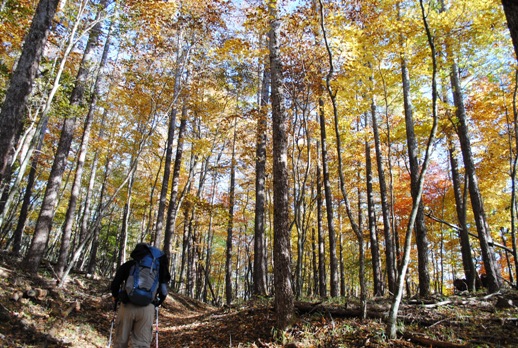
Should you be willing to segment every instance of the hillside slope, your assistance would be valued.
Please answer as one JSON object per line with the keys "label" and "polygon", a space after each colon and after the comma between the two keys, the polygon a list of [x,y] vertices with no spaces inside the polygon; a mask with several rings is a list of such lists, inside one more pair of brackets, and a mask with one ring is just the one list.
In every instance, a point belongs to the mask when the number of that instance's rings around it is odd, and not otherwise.
{"label": "hillside slope", "polygon": [[[480,293],[475,295],[455,296],[422,302],[408,300],[401,306],[400,320],[405,323],[405,331],[398,340],[385,341],[383,318],[388,309],[389,301],[385,299],[371,300],[369,307],[369,319],[362,321],[357,318],[358,310],[354,299],[349,299],[348,305],[332,303],[297,303],[298,317],[290,330],[279,336],[274,328],[274,312],[270,300],[250,302],[231,308],[216,308],[178,294],[169,296],[159,311],[158,334],[159,347],[167,348],[234,347],[411,347],[419,345],[437,347],[518,347],[518,292],[509,289],[501,293],[490,296]],[[8,254],[0,253],[0,278],[3,284],[0,288],[0,347],[106,347],[109,339],[111,322],[114,317],[108,279],[89,279],[85,275],[73,274],[65,288],[57,288],[48,271],[43,268],[38,277],[32,277],[20,271],[19,260]]]}

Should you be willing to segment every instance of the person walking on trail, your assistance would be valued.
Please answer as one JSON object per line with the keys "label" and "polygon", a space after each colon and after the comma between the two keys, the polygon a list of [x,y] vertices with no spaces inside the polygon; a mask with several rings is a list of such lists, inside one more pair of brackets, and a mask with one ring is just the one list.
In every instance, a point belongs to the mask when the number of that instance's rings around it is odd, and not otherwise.
{"label": "person walking on trail", "polygon": [[168,294],[167,285],[171,278],[169,270],[169,261],[162,251],[145,243],[139,243],[131,253],[132,260],[126,262],[119,267],[111,284],[111,290],[115,303],[120,302],[115,323],[114,348],[127,348],[130,342],[132,348],[149,348],[152,340],[153,332],[153,321],[156,307],[160,306]]}

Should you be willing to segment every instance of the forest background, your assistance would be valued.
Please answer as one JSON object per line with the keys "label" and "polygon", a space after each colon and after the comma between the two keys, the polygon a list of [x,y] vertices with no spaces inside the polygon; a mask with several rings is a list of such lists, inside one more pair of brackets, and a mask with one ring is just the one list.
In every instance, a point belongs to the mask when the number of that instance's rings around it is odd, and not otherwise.
{"label": "forest background", "polygon": [[[71,268],[110,277],[138,241],[150,242],[162,248],[171,259],[172,289],[197,299],[221,304],[274,294],[280,281],[275,272],[285,266],[290,290],[295,298],[357,296],[365,300],[372,296],[452,294],[457,277],[471,292],[485,285],[492,292],[516,283],[516,168],[518,149],[516,98],[516,61],[502,5],[499,1],[283,1],[277,2],[247,1],[28,1],[1,0],[0,90],[3,98],[2,116],[12,104],[21,105],[23,117],[0,132],[14,132],[12,147],[2,153],[1,247],[24,256],[24,270],[35,274],[44,262],[49,262],[59,284],[64,285]],[[8,97],[19,65],[41,6],[55,7],[37,65],[33,65],[29,99]],[[275,249],[275,215],[287,208],[288,248]],[[286,207],[276,206],[276,168],[284,166]],[[279,110],[283,116],[284,153],[275,148]],[[273,264],[279,254],[289,262]]]}

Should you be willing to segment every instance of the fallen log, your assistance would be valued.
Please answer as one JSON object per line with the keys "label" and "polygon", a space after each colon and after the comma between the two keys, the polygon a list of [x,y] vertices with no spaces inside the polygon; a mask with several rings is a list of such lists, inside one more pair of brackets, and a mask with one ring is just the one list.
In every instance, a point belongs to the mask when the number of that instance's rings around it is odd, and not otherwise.
{"label": "fallen log", "polygon": [[402,333],[402,337],[412,342],[429,347],[448,348],[461,348],[468,347],[471,345],[468,343],[456,343],[441,341],[421,336],[415,335],[411,333],[406,332]]}
{"label": "fallen log", "polygon": [[[299,314],[311,314],[317,312],[322,312],[330,315],[336,318],[352,318],[361,317],[361,310],[356,308],[340,308],[322,305],[321,302],[315,304],[302,302],[295,303],[295,308]],[[386,313],[372,310],[367,310],[367,317],[373,319],[386,319]]]}
{"label": "fallen log", "polygon": [[67,308],[61,311],[61,315],[63,318],[67,318],[70,314],[72,311],[79,312],[80,310],[80,303],[81,302],[77,301],[75,302]]}

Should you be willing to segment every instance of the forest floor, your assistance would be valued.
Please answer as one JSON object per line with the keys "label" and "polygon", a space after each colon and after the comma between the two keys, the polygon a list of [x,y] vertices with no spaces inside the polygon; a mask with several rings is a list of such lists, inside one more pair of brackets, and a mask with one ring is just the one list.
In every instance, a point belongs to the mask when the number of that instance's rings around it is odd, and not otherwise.
{"label": "forest floor", "polygon": [[[348,305],[328,302],[322,303],[297,302],[298,315],[292,327],[280,337],[274,329],[274,313],[271,300],[263,300],[245,303],[231,308],[218,308],[175,294],[169,296],[159,311],[158,341],[160,347],[348,347],[518,347],[518,292],[509,289],[489,297],[482,293],[416,302],[407,299],[401,306],[400,318],[404,332],[396,340],[386,340],[384,333],[385,329],[384,319],[390,302],[386,299],[373,299],[369,301],[369,319],[360,321],[354,300],[349,299]],[[20,271],[18,259],[0,253],[0,347],[107,347],[114,312],[108,288],[109,280],[91,279],[79,274],[72,274],[65,288],[56,287],[49,273],[43,268],[38,277],[32,277]]]}

